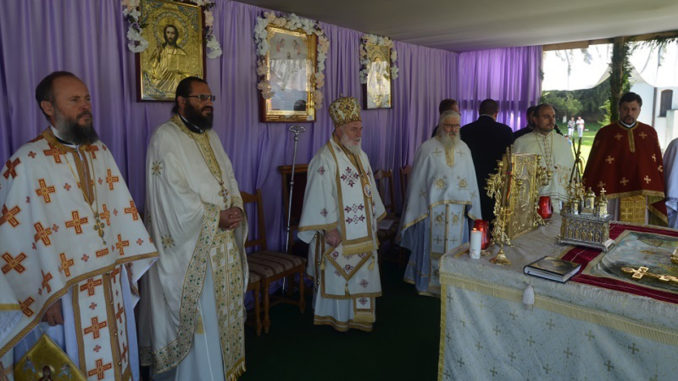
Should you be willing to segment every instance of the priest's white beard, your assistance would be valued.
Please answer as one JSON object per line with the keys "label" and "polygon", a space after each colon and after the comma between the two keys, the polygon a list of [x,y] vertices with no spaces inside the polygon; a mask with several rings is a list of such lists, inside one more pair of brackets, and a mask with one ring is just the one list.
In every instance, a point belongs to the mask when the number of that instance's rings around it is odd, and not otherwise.
{"label": "priest's white beard", "polygon": [[453,151],[455,148],[460,139],[459,135],[460,134],[452,135],[443,132],[438,134],[438,137],[440,141],[444,147],[446,151]]}
{"label": "priest's white beard", "polygon": [[353,154],[355,155],[359,155],[361,151],[361,139],[359,139],[357,143],[351,140],[348,136],[349,135],[344,134],[340,139],[341,144]]}

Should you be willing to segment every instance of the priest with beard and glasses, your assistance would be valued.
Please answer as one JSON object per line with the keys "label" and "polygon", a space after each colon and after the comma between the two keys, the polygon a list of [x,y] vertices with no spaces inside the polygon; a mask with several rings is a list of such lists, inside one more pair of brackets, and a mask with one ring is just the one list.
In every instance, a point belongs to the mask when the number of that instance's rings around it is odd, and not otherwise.
{"label": "priest with beard and glasses", "polygon": [[99,140],[94,129],[90,95],[86,85],[72,73],[60,71],[47,75],[35,90],[37,103],[51,125],[33,140],[25,144],[8,160],[0,171],[0,339],[0,380],[7,376],[20,380],[56,377],[96,380],[139,380],[139,370],[134,309],[137,299],[137,281],[152,263],[157,254],[120,172],[107,146]]}
{"label": "priest with beard and glasses", "polygon": [[411,253],[404,277],[405,282],[414,284],[419,294],[440,296],[439,265],[441,256],[452,251],[457,247],[469,240],[469,231],[474,220],[482,218],[478,186],[471,152],[467,145],[460,139],[460,116],[457,112],[449,110],[441,114],[436,136],[424,142],[417,151],[412,170],[406,198],[406,203],[400,225],[402,241],[400,245],[409,249]]}
{"label": "priest with beard and glasses", "polygon": [[159,261],[142,280],[139,327],[141,360],[143,365],[150,365],[154,380],[236,380],[245,370],[244,304],[243,297],[247,284],[248,269],[244,246],[247,230],[242,201],[231,163],[217,135],[212,129],[214,97],[207,83],[196,76],[181,80],[176,90],[174,114],[169,121],[159,126],[151,138],[146,160],[147,202],[147,225],[158,247]]}
{"label": "priest with beard and glasses", "polygon": [[331,139],[316,152],[308,167],[308,175],[298,236],[301,240],[310,244],[306,271],[314,280],[314,292],[313,301],[315,325],[329,325],[342,332],[352,329],[371,331],[376,318],[375,299],[381,295],[380,275],[377,254],[378,245],[377,232],[377,221],[385,217],[386,213],[378,192],[368,158],[361,148],[362,123],[358,101],[351,97],[342,97],[331,103],[329,113],[335,127]]}

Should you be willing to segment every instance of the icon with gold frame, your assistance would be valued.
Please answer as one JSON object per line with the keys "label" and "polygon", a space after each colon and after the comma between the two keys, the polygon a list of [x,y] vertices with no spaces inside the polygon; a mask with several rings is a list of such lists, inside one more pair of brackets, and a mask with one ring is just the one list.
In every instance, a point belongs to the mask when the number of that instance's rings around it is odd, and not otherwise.
{"label": "icon with gold frame", "polygon": [[270,25],[267,28],[267,40],[269,48],[264,59],[266,69],[265,78],[270,84],[273,95],[270,99],[265,99],[260,95],[260,101],[261,121],[266,122],[311,122],[315,120],[314,87],[312,81],[315,74],[316,64],[317,35],[309,34],[302,30],[291,30],[281,27]]}
{"label": "icon with gold frame", "polygon": [[205,53],[203,37],[203,15],[202,8],[195,5],[172,1],[152,0],[142,0],[141,5],[141,15],[140,22],[143,27],[141,36],[149,42],[148,48],[137,55],[137,73],[138,101],[174,101],[176,87],[181,80],[189,76],[196,76],[205,79]]}
{"label": "icon with gold frame", "polygon": [[392,108],[391,55],[391,47],[372,43],[362,40],[361,43],[361,48],[367,59],[367,63],[365,69],[367,73],[366,83],[363,84],[363,105],[365,109]]}

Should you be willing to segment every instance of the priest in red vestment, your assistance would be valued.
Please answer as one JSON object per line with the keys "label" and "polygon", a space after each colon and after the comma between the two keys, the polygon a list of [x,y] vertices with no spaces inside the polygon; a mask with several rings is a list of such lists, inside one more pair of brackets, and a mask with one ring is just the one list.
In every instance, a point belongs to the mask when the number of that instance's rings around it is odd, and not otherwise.
{"label": "priest in red vestment", "polygon": [[[609,199],[617,199],[618,202],[610,203],[615,210],[611,210],[616,219],[627,222],[664,224],[668,221],[664,202],[665,192],[662,156],[656,132],[653,127],[637,121],[643,101],[638,94],[630,92],[623,95],[619,102],[620,120],[604,127],[597,132],[585,169],[583,179],[584,185],[591,188],[597,193],[604,188]],[[645,205],[641,209],[638,205]]]}

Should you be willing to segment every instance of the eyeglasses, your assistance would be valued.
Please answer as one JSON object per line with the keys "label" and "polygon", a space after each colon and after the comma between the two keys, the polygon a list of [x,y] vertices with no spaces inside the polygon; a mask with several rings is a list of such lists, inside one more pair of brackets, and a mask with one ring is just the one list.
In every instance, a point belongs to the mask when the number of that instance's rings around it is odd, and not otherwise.
{"label": "eyeglasses", "polygon": [[201,94],[197,95],[189,95],[184,97],[191,98],[197,98],[202,102],[209,100],[213,102],[215,101],[216,97],[215,95],[207,94]]}

